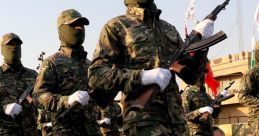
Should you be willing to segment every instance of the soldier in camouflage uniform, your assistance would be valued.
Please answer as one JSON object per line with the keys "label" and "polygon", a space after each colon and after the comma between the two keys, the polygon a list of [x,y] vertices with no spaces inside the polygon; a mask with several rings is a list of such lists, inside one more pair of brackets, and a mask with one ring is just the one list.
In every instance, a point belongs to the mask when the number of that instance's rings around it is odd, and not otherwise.
{"label": "soldier in camouflage uniform", "polygon": [[249,118],[248,123],[255,136],[259,136],[259,42],[257,42],[255,50],[255,52],[256,66],[247,73],[242,77],[239,95],[239,99],[240,103],[244,104],[244,105],[249,107]]}
{"label": "soldier in camouflage uniform", "polygon": [[[189,130],[191,136],[213,136],[213,117],[217,117],[220,112],[220,108],[218,107],[210,107],[211,104],[213,100],[211,99],[210,95],[206,93],[206,89],[204,85],[204,78],[206,77],[202,73],[199,79],[196,84],[191,86],[190,88],[183,92],[182,97],[184,110],[185,110],[188,122],[187,122]],[[206,121],[200,121],[199,119],[204,112],[208,112],[211,114],[210,115]]]}
{"label": "soldier in camouflage uniform", "polygon": [[0,105],[1,106],[0,111],[0,136],[36,136],[37,134],[36,122],[35,118],[36,112],[36,108],[31,105],[31,96],[28,96],[26,100],[24,100],[22,104],[17,103],[20,96],[26,89],[34,84],[37,74],[37,72],[33,70],[24,67],[21,62],[21,48],[22,40],[16,34],[12,33],[8,33],[3,36],[1,42],[1,52],[4,58],[4,62],[2,66],[0,66]]}
{"label": "soldier in camouflage uniform", "polygon": [[100,109],[101,115],[101,121],[100,119],[99,123],[101,127],[101,131],[103,135],[104,136],[119,136],[122,134],[120,134],[121,132],[119,131],[122,119],[121,120],[122,116],[121,115],[122,111],[120,105],[116,102],[112,102],[104,109]]}
{"label": "soldier in camouflage uniform", "polygon": [[[170,57],[183,45],[182,39],[174,26],[159,18],[161,10],[157,9],[153,0],[124,0],[127,10],[126,15],[122,15],[112,19],[106,23],[101,32],[100,36],[93,58],[93,60],[89,68],[89,84],[97,94],[101,92],[108,93],[116,93],[121,90],[125,95],[123,102],[123,130],[125,135],[134,136],[140,136],[183,135],[188,135],[185,117],[182,106],[181,99],[175,77],[168,69]],[[196,76],[199,72],[198,70],[201,65],[198,60],[205,56],[198,53],[188,60],[188,64],[175,62],[172,70],[187,83],[195,83]],[[148,106],[140,110],[131,107],[136,98],[141,94],[145,86],[151,84],[156,84],[160,87],[160,91]],[[211,26],[214,22],[202,22],[203,28],[199,25],[201,31],[209,25]],[[202,35],[206,37],[209,35]]]}
{"label": "soldier in camouflage uniform", "polygon": [[[87,53],[82,45],[84,41],[85,37],[85,29],[84,25],[88,25],[89,23],[88,19],[84,17],[77,11],[73,9],[69,9],[62,12],[58,18],[57,24],[59,36],[61,43],[59,52],[55,53],[54,55],[50,56],[43,61],[34,89],[33,94],[33,101],[38,107],[50,112],[51,116],[52,129],[52,133],[54,136],[58,135],[63,136],[87,136],[100,135],[100,129],[95,116],[97,114],[95,110],[96,106],[89,96],[87,90],[88,92],[87,79],[87,72],[88,66],[90,62],[87,58]],[[58,120],[59,115],[64,112],[64,110],[76,102],[80,103],[81,105],[72,109],[67,115],[64,120]]]}

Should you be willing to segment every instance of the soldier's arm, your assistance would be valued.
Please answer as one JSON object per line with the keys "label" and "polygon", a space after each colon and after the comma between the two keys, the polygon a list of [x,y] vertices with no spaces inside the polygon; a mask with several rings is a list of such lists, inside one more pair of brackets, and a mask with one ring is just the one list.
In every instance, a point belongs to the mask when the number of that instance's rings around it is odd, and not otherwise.
{"label": "soldier's arm", "polygon": [[[121,90],[139,90],[140,84],[140,74],[141,70],[132,69],[120,67],[113,67],[112,68],[113,64],[119,63],[123,63],[124,62],[118,62],[118,59],[121,59],[121,61],[124,59],[124,55],[120,56],[122,54],[121,49],[122,51],[122,44],[119,35],[120,32],[114,27],[106,24],[102,30],[101,34],[100,35],[98,43],[95,50],[92,62],[89,68],[89,83],[90,87],[91,87],[98,90],[99,89],[112,92],[116,91],[117,92]],[[127,91],[123,93],[128,93]]]}
{"label": "soldier's arm", "polygon": [[197,116],[198,118],[201,114],[199,113],[199,109],[194,110],[193,111],[191,106],[192,100],[192,96],[189,92],[185,91],[182,95],[183,105],[184,111],[185,109],[185,114],[187,118],[187,120],[191,120],[189,121],[197,119]]}
{"label": "soldier's arm", "polygon": [[240,91],[238,96],[239,98],[240,103],[244,104],[246,106],[250,106],[254,107],[255,106],[259,106],[259,98],[254,96],[252,93],[253,91],[257,91],[259,90],[254,90],[256,85],[255,85],[258,80],[259,79],[256,79],[253,73],[254,72],[249,72],[249,73],[244,75],[241,80],[240,87]]}
{"label": "soldier's arm", "polygon": [[59,94],[55,94],[51,92],[57,91],[56,88],[58,88],[56,85],[57,77],[57,73],[56,73],[54,64],[50,63],[52,62],[48,60],[44,60],[43,64],[42,62],[42,67],[37,78],[37,80],[34,87],[33,96],[33,101],[36,106],[50,111],[54,111],[58,110],[62,108],[67,108],[68,106],[67,102],[68,96],[62,96]]}

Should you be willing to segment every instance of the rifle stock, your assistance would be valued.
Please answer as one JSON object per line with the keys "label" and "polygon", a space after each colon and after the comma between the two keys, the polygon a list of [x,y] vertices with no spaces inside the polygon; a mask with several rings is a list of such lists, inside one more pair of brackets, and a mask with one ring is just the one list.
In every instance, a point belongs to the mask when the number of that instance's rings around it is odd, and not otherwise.
{"label": "rifle stock", "polygon": [[154,84],[152,85],[150,85],[146,86],[146,87],[143,93],[136,99],[132,105],[132,107],[136,108],[143,109],[150,100],[151,99],[156,96],[156,94],[160,91],[160,87],[158,85]]}

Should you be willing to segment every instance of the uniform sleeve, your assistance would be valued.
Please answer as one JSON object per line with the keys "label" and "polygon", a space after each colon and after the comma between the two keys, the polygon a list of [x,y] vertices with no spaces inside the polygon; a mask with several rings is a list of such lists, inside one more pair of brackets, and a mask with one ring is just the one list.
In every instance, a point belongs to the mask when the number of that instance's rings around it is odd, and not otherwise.
{"label": "uniform sleeve", "polygon": [[183,103],[183,107],[185,111],[185,114],[187,118],[187,120],[191,121],[194,120],[201,115],[198,110],[200,109],[197,109],[193,111],[191,109],[191,105],[192,101],[191,100],[192,98],[190,97],[192,97],[187,91],[183,93],[182,96]]}
{"label": "uniform sleeve", "polygon": [[259,90],[254,90],[256,87],[256,81],[257,81],[253,75],[252,71],[251,73],[246,74],[242,77],[240,85],[240,91],[238,96],[239,98],[240,103],[244,104],[246,106],[250,106],[254,107],[255,106],[259,106],[259,101],[258,97],[253,96],[252,92],[257,91]]}
{"label": "uniform sleeve", "polygon": [[100,35],[98,43],[95,50],[92,62],[90,65],[89,70],[89,86],[97,90],[104,90],[108,92],[113,92],[124,91],[124,93],[128,93],[129,90],[139,90],[140,84],[140,70],[125,68],[114,67],[113,68],[114,64],[122,63],[124,62],[118,62],[119,59],[124,57],[122,54],[121,48],[122,44],[120,39],[119,36],[119,31],[114,27],[108,26],[110,25],[105,25]]}
{"label": "uniform sleeve", "polygon": [[69,96],[60,96],[62,95],[51,93],[58,90],[56,90],[54,89],[58,88],[56,85],[57,77],[57,73],[56,73],[54,64],[50,61],[48,60],[44,60],[44,61],[42,64],[41,71],[40,71],[35,84],[33,94],[33,101],[36,106],[40,108],[42,108],[46,110],[53,111],[59,110],[59,109],[68,107],[67,101],[68,97]]}

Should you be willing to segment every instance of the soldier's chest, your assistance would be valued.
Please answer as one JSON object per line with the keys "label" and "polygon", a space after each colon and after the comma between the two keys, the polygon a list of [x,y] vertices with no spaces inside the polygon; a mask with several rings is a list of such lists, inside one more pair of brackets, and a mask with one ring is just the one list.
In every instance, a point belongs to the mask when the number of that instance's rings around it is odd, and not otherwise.
{"label": "soldier's chest", "polygon": [[196,95],[192,98],[192,102],[194,107],[198,108],[202,107],[210,105],[209,104],[209,100],[206,94],[207,93],[196,93]]}
{"label": "soldier's chest", "polygon": [[178,47],[179,46],[177,41],[178,39],[176,34],[175,31],[168,31],[161,27],[156,26],[158,27],[151,28],[147,26],[142,24],[138,24],[127,28],[125,31],[126,32],[123,38],[123,40],[125,47],[125,54],[129,55],[127,62],[131,65],[146,64],[145,68],[146,67],[157,67],[160,65],[169,65],[168,58],[173,54],[174,54]]}
{"label": "soldier's chest", "polygon": [[26,88],[26,83],[23,79],[22,81],[23,78],[17,77],[15,75],[9,74],[4,74],[0,75],[0,96],[3,100],[3,98],[6,99],[6,98],[11,100],[16,99],[19,97]]}

